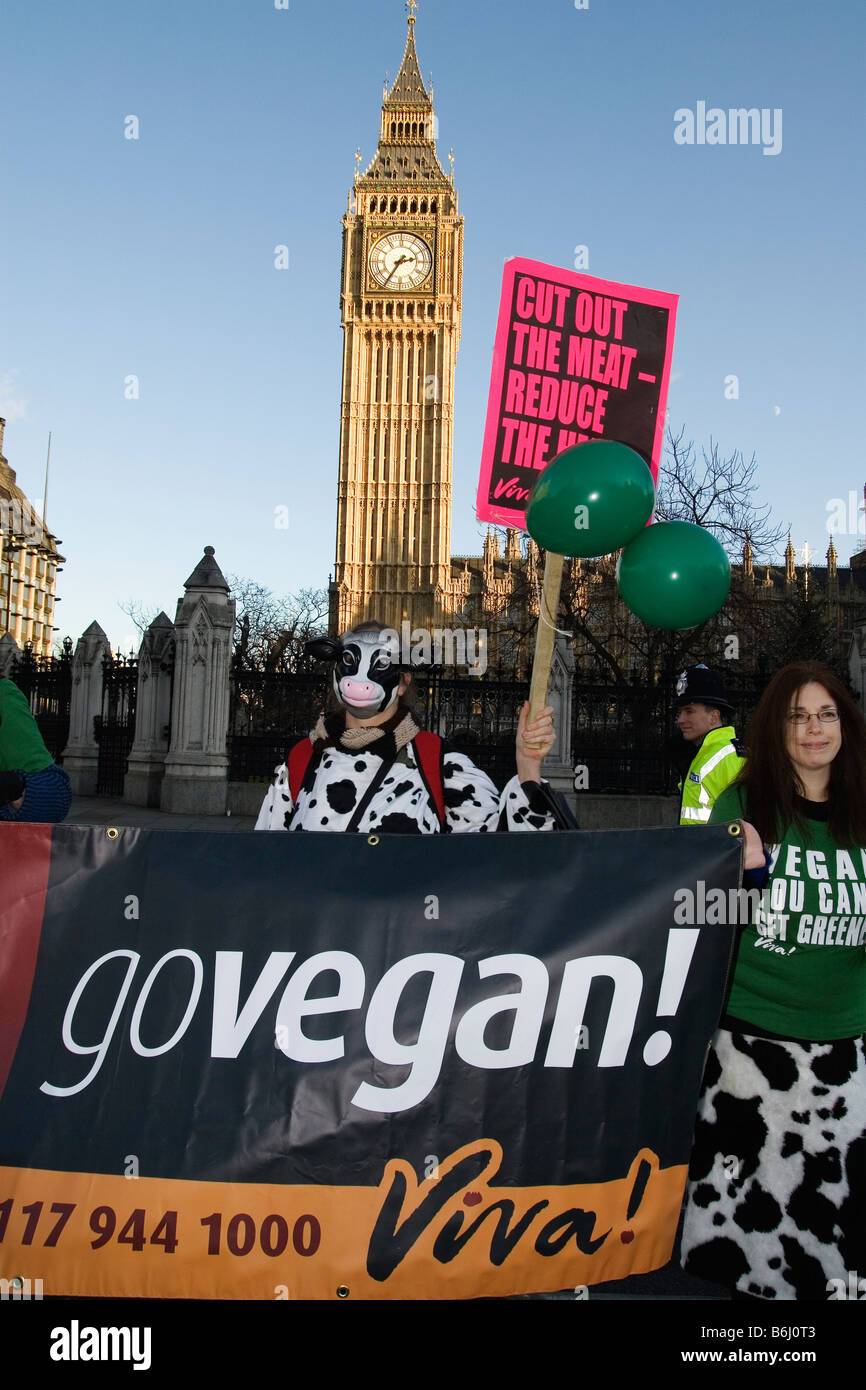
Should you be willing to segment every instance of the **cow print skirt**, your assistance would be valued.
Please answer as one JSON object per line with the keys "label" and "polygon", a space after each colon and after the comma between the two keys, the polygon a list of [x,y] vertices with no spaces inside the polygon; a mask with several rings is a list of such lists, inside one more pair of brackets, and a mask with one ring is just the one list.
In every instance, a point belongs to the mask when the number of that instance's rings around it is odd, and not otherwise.
{"label": "cow print skirt", "polygon": [[859,1038],[828,1043],[797,1043],[719,1030],[710,1049],[698,1113],[687,1195],[682,1250],[684,1267],[694,1275],[767,1300],[828,1300],[830,1279],[847,1280],[850,1272],[866,1273],[866,1040]]}

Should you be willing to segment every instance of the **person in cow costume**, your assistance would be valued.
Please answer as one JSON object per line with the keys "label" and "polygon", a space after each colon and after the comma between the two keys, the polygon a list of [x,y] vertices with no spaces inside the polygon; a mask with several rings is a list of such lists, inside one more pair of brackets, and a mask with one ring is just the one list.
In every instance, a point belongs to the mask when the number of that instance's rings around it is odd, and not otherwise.
{"label": "person in cow costume", "polygon": [[549,830],[564,822],[554,800],[540,776],[541,761],[554,744],[553,713],[548,706],[531,722],[526,704],[520,714],[516,744],[517,771],[500,796],[491,780],[464,754],[449,749],[437,736],[421,731],[404,699],[412,674],[401,669],[382,624],[364,623],[338,638],[321,638],[306,644],[314,657],[334,661],[333,687],[340,709],[322,716],[308,738],[300,741],[276,770],[255,825],[257,830],[382,832],[416,834]]}

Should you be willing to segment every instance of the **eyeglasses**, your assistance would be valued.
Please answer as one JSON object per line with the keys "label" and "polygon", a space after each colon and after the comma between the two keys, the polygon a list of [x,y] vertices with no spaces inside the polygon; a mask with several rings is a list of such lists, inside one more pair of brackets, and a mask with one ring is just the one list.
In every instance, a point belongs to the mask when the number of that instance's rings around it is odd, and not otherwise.
{"label": "eyeglasses", "polygon": [[817,712],[812,713],[801,710],[795,710],[788,713],[786,717],[789,723],[798,726],[806,726],[812,719],[816,719],[825,724],[836,723],[839,719],[839,712],[834,709],[825,709]]}

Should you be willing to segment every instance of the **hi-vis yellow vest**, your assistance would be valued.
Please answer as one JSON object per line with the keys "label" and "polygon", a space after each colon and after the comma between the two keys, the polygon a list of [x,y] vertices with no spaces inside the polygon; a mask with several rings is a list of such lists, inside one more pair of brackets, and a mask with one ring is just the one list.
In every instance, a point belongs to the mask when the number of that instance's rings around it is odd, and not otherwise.
{"label": "hi-vis yellow vest", "polygon": [[733,726],[725,726],[711,730],[705,737],[682,784],[680,825],[708,824],[714,801],[734,779],[746,762],[739,751]]}

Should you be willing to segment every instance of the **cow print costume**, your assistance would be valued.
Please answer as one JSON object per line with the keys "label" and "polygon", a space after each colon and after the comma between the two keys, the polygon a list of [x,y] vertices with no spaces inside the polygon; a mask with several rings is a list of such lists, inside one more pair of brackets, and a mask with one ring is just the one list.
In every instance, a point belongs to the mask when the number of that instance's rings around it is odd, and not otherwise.
{"label": "cow print costume", "polygon": [[695,1135],[682,1246],[684,1264],[690,1273],[763,1299],[827,1300],[829,1280],[866,1268],[866,1054],[863,1037],[828,1043],[796,1043],[724,1029],[717,1033],[708,1058]]}
{"label": "cow print costume", "polygon": [[[399,706],[393,729],[385,724],[383,738],[365,746],[352,746],[350,735],[370,730],[344,730],[341,715],[327,716],[312,733],[315,754],[295,805],[289,789],[287,763],[278,766],[256,822],[256,830],[341,831],[348,828],[357,806],[381,766],[382,756],[390,755],[390,739],[401,741],[390,768],[356,828],[358,832],[436,834],[442,828],[418,765],[411,736],[418,731],[410,712]],[[521,831],[554,829],[555,821],[539,788],[528,784],[525,790],[514,776],[500,796],[491,780],[463,754],[446,748],[443,757],[442,777],[447,827],[453,833],[481,833],[503,829]]]}
{"label": "cow print costume", "polygon": [[[308,645],[314,656],[335,661],[334,688],[338,701],[362,720],[394,706],[394,712],[387,723],[346,728],[343,711],[322,717],[310,736],[314,750],[295,804],[291,796],[287,763],[278,766],[256,822],[256,830],[329,831],[435,834],[443,829],[421,770],[412,739],[419,731],[410,711],[395,700],[401,672],[379,631],[360,628],[336,639],[321,639]],[[442,779],[447,830],[457,833],[482,833],[501,829],[525,831],[554,829],[556,821],[541,785],[511,779],[501,796],[490,779],[465,755],[443,746]],[[386,761],[388,770],[356,824],[358,808]]]}

